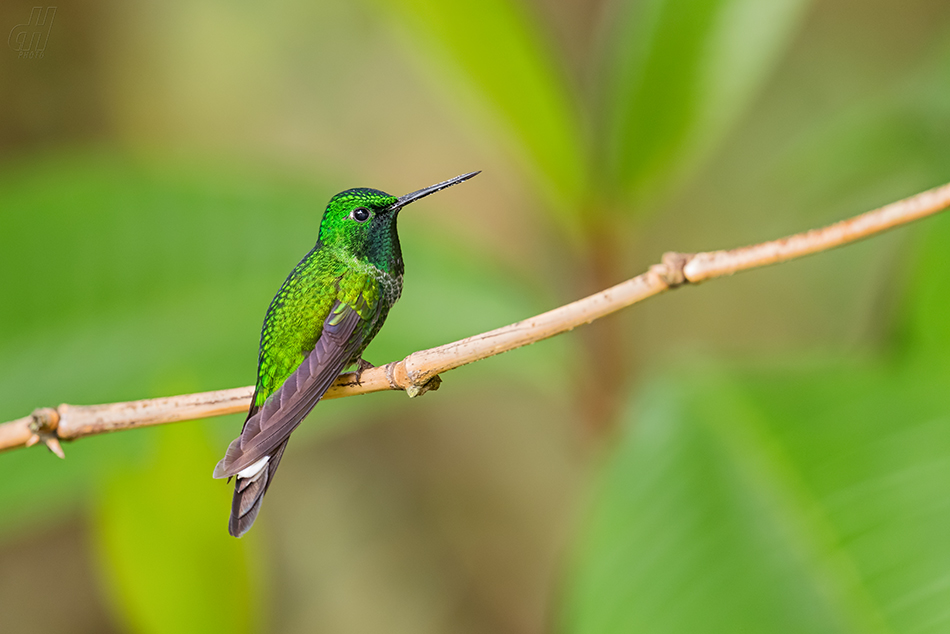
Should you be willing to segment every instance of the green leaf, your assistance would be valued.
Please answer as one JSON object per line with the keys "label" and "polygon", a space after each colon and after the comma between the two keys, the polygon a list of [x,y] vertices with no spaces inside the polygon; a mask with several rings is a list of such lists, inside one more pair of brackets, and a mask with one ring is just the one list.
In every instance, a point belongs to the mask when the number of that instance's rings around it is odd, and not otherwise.
{"label": "green leaf", "polygon": [[496,125],[515,145],[542,179],[538,189],[561,209],[571,208],[584,191],[585,159],[578,116],[564,77],[557,70],[559,65],[536,27],[538,21],[527,16],[519,3],[509,0],[486,0],[474,4],[445,2],[437,0],[385,0],[385,4],[409,27],[408,41],[425,47],[424,60],[438,85],[464,100],[473,97],[480,102],[482,112],[488,112]]}
{"label": "green leaf", "polygon": [[652,386],[642,406],[629,412],[624,438],[606,466],[589,524],[582,535],[575,571],[569,585],[563,630],[573,634],[715,632],[893,632],[940,631],[950,625],[950,587],[944,582],[950,561],[950,543],[945,536],[950,520],[950,420],[942,386],[923,375],[899,375],[866,367],[841,365],[795,371],[760,371],[730,378],[719,373]]}
{"label": "green leaf", "polygon": [[808,3],[804,0],[645,0],[633,9],[625,5],[612,33],[616,43],[610,53],[605,105],[607,121],[604,131],[609,185],[636,199],[656,193],[699,162],[732,126],[769,74],[790,40]]}
{"label": "green leaf", "polygon": [[132,631],[150,634],[173,633],[249,632],[254,628],[259,600],[248,564],[247,540],[236,540],[228,535],[226,526],[231,488],[209,475],[216,458],[200,425],[183,424],[155,430],[151,439],[156,446],[152,460],[143,467],[117,472],[104,487],[96,525],[103,572],[120,616]]}

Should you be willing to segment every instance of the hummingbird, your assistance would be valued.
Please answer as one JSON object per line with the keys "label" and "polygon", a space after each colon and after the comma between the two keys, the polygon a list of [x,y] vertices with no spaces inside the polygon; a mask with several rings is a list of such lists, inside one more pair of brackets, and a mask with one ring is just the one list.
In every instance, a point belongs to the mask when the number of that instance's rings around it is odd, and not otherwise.
{"label": "hummingbird", "polygon": [[228,529],[231,536],[240,537],[253,525],[291,435],[345,368],[356,365],[358,374],[371,366],[361,355],[382,326],[389,312],[402,293],[404,266],[397,230],[398,212],[412,202],[476,176],[479,172],[471,172],[399,197],[371,188],[348,189],[332,197],[323,215],[316,244],[292,270],[269,305],[261,330],[255,391],[240,436],[231,443],[212,473],[214,478],[236,478]]}

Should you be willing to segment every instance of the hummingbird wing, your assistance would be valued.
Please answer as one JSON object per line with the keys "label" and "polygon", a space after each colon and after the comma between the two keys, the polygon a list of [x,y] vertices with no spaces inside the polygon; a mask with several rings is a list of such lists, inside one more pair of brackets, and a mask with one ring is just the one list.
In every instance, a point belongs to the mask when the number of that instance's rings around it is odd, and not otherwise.
{"label": "hummingbird wing", "polygon": [[252,407],[241,434],[229,446],[224,457],[215,467],[213,478],[228,478],[237,475],[229,531],[233,536],[240,536],[249,529],[259,511],[262,498],[270,484],[290,435],[312,409],[345,367],[358,357],[363,345],[362,319],[355,308],[337,301],[325,321],[320,335],[313,349],[275,392],[258,408]]}

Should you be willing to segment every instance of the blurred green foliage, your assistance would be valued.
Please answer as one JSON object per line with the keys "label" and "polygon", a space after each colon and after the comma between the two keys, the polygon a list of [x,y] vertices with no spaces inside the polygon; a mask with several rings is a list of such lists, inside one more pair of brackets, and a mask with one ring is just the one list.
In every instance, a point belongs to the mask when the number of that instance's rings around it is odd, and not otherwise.
{"label": "blurred green foliage", "polygon": [[[371,3],[180,4],[125,9],[110,20],[63,18],[61,43],[76,54],[47,69],[44,109],[32,110],[33,67],[0,64],[0,81],[22,88],[0,104],[0,139],[28,139],[0,149],[0,420],[15,418],[42,404],[106,402],[250,384],[262,312],[279,283],[314,240],[323,204],[342,187],[388,185],[455,164],[486,169],[469,194],[478,201],[459,213],[427,214],[466,197],[429,199],[399,224],[408,269],[406,293],[366,356],[376,363],[512,322],[576,297],[578,290],[605,283],[627,278],[664,249],[714,249],[822,224],[943,182],[950,173],[950,16],[941,3],[921,0],[898,14],[914,16],[900,38],[884,8],[789,0],[644,0],[597,5],[493,0],[469,6],[422,0],[375,0]],[[569,335],[452,372],[440,394],[410,404],[392,394],[323,403],[297,434],[255,535],[238,543],[225,535],[229,491],[209,478],[214,462],[241,423],[240,417],[106,436],[68,446],[66,462],[34,449],[0,455],[0,533],[9,561],[29,532],[82,517],[110,626],[136,632],[287,631],[407,631],[618,633],[623,632],[927,632],[946,628],[950,562],[950,425],[946,400],[950,343],[950,220],[939,217],[908,233],[666,297],[612,321],[622,335],[611,352],[628,360],[620,422],[596,452],[578,451],[584,380],[601,368],[580,337]],[[431,101],[394,49],[410,48],[437,101]],[[112,41],[124,54],[94,58],[97,41]],[[0,593],[0,615],[14,610],[11,590]],[[0,618],[4,631],[38,631]],[[333,447],[317,455],[308,437]],[[61,78],[85,76],[84,91]]]}
{"label": "blurred green foliage", "polygon": [[800,18],[809,3],[804,0],[783,0],[766,3],[744,0],[652,0],[616,6],[617,19],[611,30],[604,101],[603,160],[595,167],[605,176],[596,184],[608,188],[610,195],[645,199],[673,182],[711,150],[754,97],[798,27]]}
{"label": "blurred green foliage", "polygon": [[101,487],[98,517],[98,537],[101,542],[102,560],[117,608],[133,631],[150,633],[171,632],[254,632],[259,621],[255,613],[262,606],[251,598],[261,592],[262,580],[251,577],[246,550],[249,541],[232,540],[221,534],[219,509],[229,505],[230,492],[208,480],[206,465],[216,457],[201,427],[177,425],[152,434],[153,451],[148,464],[116,471]]}
{"label": "blurred green foliage", "polygon": [[[0,248],[3,270],[16,270],[21,262],[36,261],[32,275],[5,279],[0,356],[0,418],[9,419],[41,402],[99,403],[230,387],[252,383],[262,306],[246,297],[267,298],[299,256],[310,248],[319,222],[319,201],[329,197],[319,185],[277,173],[250,172],[246,167],[92,152],[43,155],[8,168],[0,179],[0,208],[31,210],[10,218]],[[12,452],[0,461],[0,502],[5,507],[0,534],[21,530],[84,503],[98,505],[97,538],[114,604],[134,632],[234,630],[253,626],[247,616],[261,611],[248,592],[246,558],[221,529],[230,505],[228,489],[209,479],[212,467],[240,423],[238,415],[199,425],[193,434],[156,435],[147,431],[103,437],[97,442],[67,446],[68,461],[51,461],[44,451]],[[508,322],[544,308],[543,298],[488,261],[476,266],[463,244],[455,247],[410,218],[405,244],[417,293],[410,295],[369,350],[370,358],[390,359]],[[468,372],[468,381],[499,374],[549,392],[564,384],[564,346],[553,345],[516,359],[508,357]],[[379,399],[349,399],[331,404],[332,414],[295,435],[301,439],[361,420],[387,405]],[[204,451],[204,429],[214,433],[214,451]],[[446,298],[443,310],[431,308],[426,296]],[[526,360],[540,370],[524,377],[519,369]],[[280,230],[284,227],[312,227],[312,232]],[[428,313],[424,328],[411,317]],[[56,297],[56,311],[41,307]]]}
{"label": "blurred green foliage", "polygon": [[948,590],[944,582],[950,559],[950,544],[944,536],[950,513],[945,497],[950,471],[950,415],[946,412],[945,383],[919,373],[858,365],[825,364],[798,370],[763,369],[736,371],[723,368],[671,384],[654,385],[639,410],[629,412],[629,433],[610,461],[581,552],[572,600],[567,611],[568,632],[688,631],[869,632],[939,631],[946,627]]}
{"label": "blurred green foliage", "polygon": [[578,111],[554,51],[545,46],[525,7],[509,0],[485,0],[474,12],[468,5],[430,0],[394,0],[383,3],[411,26],[411,39],[430,44],[423,58],[432,68],[433,79],[443,89],[463,89],[481,100],[483,109],[489,110],[503,132],[517,145],[543,178],[540,188],[557,208],[577,209],[588,176]]}
{"label": "blurred green foliage", "polygon": [[[950,544],[945,532],[950,520],[950,425],[946,338],[950,332],[950,260],[947,256],[950,219],[939,216],[912,244],[911,265],[893,271],[904,286],[901,308],[893,312],[880,349],[844,356],[795,355],[741,366],[706,360],[693,370],[642,386],[627,408],[621,442],[604,463],[597,494],[577,548],[562,614],[563,631],[579,633],[729,631],[808,632],[941,632],[948,626]],[[798,175],[817,170],[816,178],[800,190],[801,203],[832,200],[848,187],[882,188],[901,182],[922,189],[949,174],[945,57],[937,65],[906,81],[901,94],[825,125],[788,155]]]}

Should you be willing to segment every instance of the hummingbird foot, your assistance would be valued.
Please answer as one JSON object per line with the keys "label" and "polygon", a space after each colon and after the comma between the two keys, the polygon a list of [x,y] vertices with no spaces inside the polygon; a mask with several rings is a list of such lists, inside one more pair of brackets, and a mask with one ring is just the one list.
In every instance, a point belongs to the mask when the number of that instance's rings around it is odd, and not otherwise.
{"label": "hummingbird foot", "polygon": [[377,367],[371,363],[360,357],[357,363],[357,368],[355,372],[356,384],[361,386],[361,379],[362,373],[366,370],[371,369]]}

